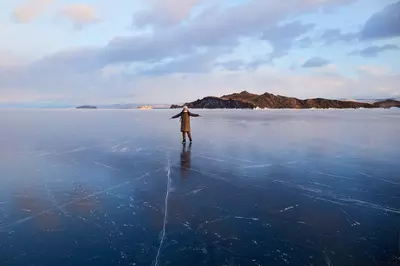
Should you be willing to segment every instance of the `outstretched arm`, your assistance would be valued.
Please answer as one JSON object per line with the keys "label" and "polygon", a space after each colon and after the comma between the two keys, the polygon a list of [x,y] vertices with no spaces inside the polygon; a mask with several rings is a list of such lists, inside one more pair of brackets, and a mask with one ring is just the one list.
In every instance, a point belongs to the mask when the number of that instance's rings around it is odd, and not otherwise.
{"label": "outstretched arm", "polygon": [[178,114],[172,117],[171,119],[173,119],[177,118],[181,116],[181,113],[178,113]]}
{"label": "outstretched arm", "polygon": [[201,115],[197,114],[196,114],[189,112],[189,115],[193,117],[198,117]]}

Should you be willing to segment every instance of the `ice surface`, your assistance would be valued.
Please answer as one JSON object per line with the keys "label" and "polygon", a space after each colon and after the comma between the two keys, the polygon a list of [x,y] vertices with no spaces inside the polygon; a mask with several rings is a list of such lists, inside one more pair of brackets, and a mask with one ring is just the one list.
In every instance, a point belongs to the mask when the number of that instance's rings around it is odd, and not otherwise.
{"label": "ice surface", "polygon": [[182,147],[179,120],[168,120],[177,110],[0,110],[0,265],[61,265],[261,265],[399,265],[400,185],[400,109],[385,110],[260,110],[255,111],[232,110],[196,111],[204,116],[192,119],[193,144]]}

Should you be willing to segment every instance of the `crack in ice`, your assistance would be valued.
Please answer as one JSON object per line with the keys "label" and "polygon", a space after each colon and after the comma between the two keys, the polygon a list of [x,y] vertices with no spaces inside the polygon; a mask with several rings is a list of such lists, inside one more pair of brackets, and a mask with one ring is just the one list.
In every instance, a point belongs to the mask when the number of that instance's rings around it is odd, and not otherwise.
{"label": "crack in ice", "polygon": [[155,260],[155,264],[153,265],[158,266],[159,264],[159,258],[160,254],[165,238],[167,221],[168,217],[168,203],[169,195],[171,187],[171,178],[170,173],[171,175],[171,170],[170,161],[168,157],[168,164],[166,168],[167,174],[167,185],[165,198],[164,205],[164,213],[163,228],[161,232],[161,238],[160,243],[158,248],[157,253]]}
{"label": "crack in ice", "polygon": [[110,169],[110,170],[121,171],[120,169],[104,164],[97,161],[92,161],[94,164]]}
{"label": "crack in ice", "polygon": [[326,251],[323,252],[325,261],[327,265],[328,266],[333,266],[333,265],[330,259],[326,253]]}
{"label": "crack in ice", "polygon": [[56,199],[54,195],[48,185],[48,179],[46,179],[45,184],[45,189],[47,193],[48,198],[52,203],[52,204],[55,208],[60,210],[62,213],[68,217],[70,217],[70,216],[66,210],[66,209],[61,206]]}
{"label": "crack in ice", "polygon": [[289,210],[294,209],[296,207],[298,207],[298,205],[294,205],[296,206],[290,206],[284,209],[280,210],[280,212],[285,212]]}
{"label": "crack in ice", "polygon": [[341,208],[340,209],[344,214],[345,215],[347,220],[350,224],[353,228],[353,226],[357,226],[361,224],[354,219],[346,212]]}

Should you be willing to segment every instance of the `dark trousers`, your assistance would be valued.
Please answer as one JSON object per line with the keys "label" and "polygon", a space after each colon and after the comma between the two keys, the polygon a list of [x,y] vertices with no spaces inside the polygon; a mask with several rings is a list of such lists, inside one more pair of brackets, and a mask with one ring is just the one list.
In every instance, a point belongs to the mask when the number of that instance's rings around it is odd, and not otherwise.
{"label": "dark trousers", "polygon": [[182,134],[183,141],[186,141],[186,134],[187,134],[190,141],[192,141],[191,133],[188,131],[187,132],[183,131]]}

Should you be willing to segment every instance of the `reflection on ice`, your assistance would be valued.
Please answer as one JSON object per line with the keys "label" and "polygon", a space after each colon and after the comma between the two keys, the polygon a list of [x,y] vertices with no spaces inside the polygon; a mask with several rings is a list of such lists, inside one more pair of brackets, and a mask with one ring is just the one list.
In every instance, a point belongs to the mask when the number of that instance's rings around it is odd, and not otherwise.
{"label": "reflection on ice", "polygon": [[191,148],[192,144],[191,142],[186,150],[186,144],[183,145],[181,154],[180,158],[181,170],[181,174],[183,178],[188,178],[189,174],[190,167],[191,153]]}

